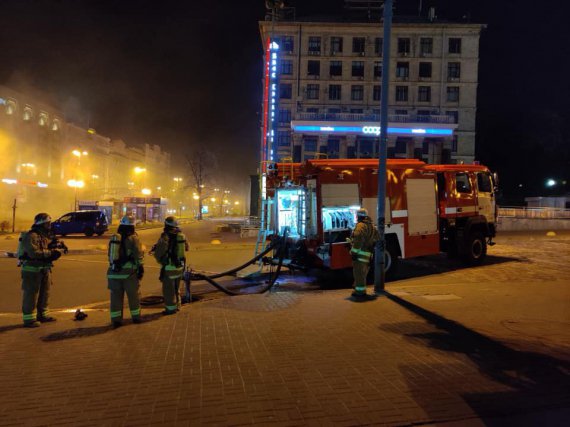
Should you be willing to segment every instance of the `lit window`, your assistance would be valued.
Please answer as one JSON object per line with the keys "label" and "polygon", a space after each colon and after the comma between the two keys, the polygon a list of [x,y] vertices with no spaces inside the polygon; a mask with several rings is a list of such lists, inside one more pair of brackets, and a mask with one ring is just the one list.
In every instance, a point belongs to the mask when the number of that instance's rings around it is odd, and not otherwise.
{"label": "lit window", "polygon": [[46,126],[48,123],[48,117],[47,113],[43,112],[42,111],[39,115],[39,117],[38,124],[41,126]]}
{"label": "lit window", "polygon": [[60,128],[60,124],[59,120],[55,119],[57,120],[53,120],[51,130],[54,131],[58,131]]}
{"label": "lit window", "polygon": [[13,115],[16,111],[16,102],[12,100],[8,100],[7,102],[6,100],[6,114],[11,115]]}
{"label": "lit window", "polygon": [[32,108],[27,106],[24,108],[23,115],[23,120],[28,121],[30,121],[33,117],[33,110],[31,109]]}

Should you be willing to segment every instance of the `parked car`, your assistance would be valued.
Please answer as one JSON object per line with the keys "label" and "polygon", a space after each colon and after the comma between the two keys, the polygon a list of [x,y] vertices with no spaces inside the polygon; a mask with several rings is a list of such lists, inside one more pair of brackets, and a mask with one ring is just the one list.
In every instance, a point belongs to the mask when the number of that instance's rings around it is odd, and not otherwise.
{"label": "parked car", "polygon": [[86,210],[67,213],[55,221],[52,222],[52,230],[54,234],[64,236],[68,234],[81,233],[85,234],[87,236],[93,236],[95,233],[99,236],[105,233],[108,229],[109,222],[104,212],[97,210]]}

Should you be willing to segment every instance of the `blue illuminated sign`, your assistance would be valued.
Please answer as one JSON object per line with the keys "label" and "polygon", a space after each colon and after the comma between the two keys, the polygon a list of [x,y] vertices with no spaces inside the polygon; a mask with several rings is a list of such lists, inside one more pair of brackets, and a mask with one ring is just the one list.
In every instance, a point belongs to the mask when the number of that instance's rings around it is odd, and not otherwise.
{"label": "blue illuminated sign", "polygon": [[[327,126],[305,125],[294,125],[294,132],[310,132],[343,133],[359,133],[367,135],[371,135],[380,136],[380,126]],[[418,135],[441,136],[453,136],[453,129],[437,128],[410,128],[388,127],[388,134]]]}

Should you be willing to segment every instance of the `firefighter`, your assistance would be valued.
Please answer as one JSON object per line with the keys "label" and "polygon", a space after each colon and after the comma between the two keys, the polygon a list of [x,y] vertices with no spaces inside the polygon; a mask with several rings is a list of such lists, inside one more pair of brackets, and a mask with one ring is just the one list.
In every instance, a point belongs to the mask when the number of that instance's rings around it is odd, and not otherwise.
{"label": "firefighter", "polygon": [[123,314],[124,294],[127,294],[130,312],[133,323],[141,323],[140,288],[140,282],[144,274],[143,259],[144,255],[139,237],[135,231],[134,218],[130,216],[124,216],[121,220],[116,234],[112,236],[109,245],[109,268],[107,274],[110,293],[110,313],[112,325],[116,328],[122,326]]}
{"label": "firefighter", "polygon": [[365,299],[374,297],[366,294],[366,281],[375,245],[379,238],[379,234],[377,229],[371,220],[366,209],[359,209],[357,212],[357,223],[353,231],[351,238],[352,247],[350,252],[352,257],[354,281],[354,290],[352,294],[353,298],[360,298]]}
{"label": "firefighter", "polygon": [[162,313],[165,315],[171,315],[176,313],[180,308],[180,296],[179,292],[180,282],[183,275],[186,262],[185,252],[190,248],[184,235],[180,230],[178,222],[175,217],[170,216],[165,219],[165,225],[164,230],[158,241],[154,246],[153,251],[155,259],[161,264],[160,280],[162,285],[165,309]]}
{"label": "firefighter", "polygon": [[52,282],[51,273],[53,262],[60,258],[61,254],[50,241],[51,217],[46,213],[40,213],[35,216],[33,225],[29,231],[21,234],[18,249],[18,255],[22,268],[22,289],[23,293],[22,304],[23,319],[24,327],[39,327],[40,323],[56,321],[53,317],[49,316],[49,293]]}

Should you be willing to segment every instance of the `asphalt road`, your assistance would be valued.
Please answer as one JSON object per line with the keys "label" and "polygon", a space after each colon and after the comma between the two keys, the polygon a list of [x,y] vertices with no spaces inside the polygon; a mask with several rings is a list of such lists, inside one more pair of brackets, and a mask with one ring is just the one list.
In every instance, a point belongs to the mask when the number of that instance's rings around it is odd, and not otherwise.
{"label": "asphalt road", "polygon": [[[53,270],[53,285],[50,300],[50,305],[52,309],[82,306],[108,300],[106,273],[108,265],[106,258],[106,246],[110,235],[100,237],[68,236],[63,240],[72,249],[92,249],[93,255],[64,255],[57,262]],[[184,224],[183,229],[190,243],[189,262],[192,269],[214,272],[227,270],[243,263],[253,256],[253,239],[240,239],[238,235],[231,233],[216,233],[217,223],[211,222]],[[0,299],[0,313],[10,313],[19,312],[21,302],[20,269],[16,267],[17,261],[13,258],[0,257],[0,291],[3,295]],[[160,294],[159,267],[153,257],[145,256],[145,276],[142,282],[141,291],[143,295],[152,294]],[[162,230],[158,229],[138,230],[141,241],[148,251],[157,240]],[[7,240],[3,237],[0,241],[0,250],[15,251],[18,239]],[[222,244],[211,244],[213,239],[220,240]]]}

